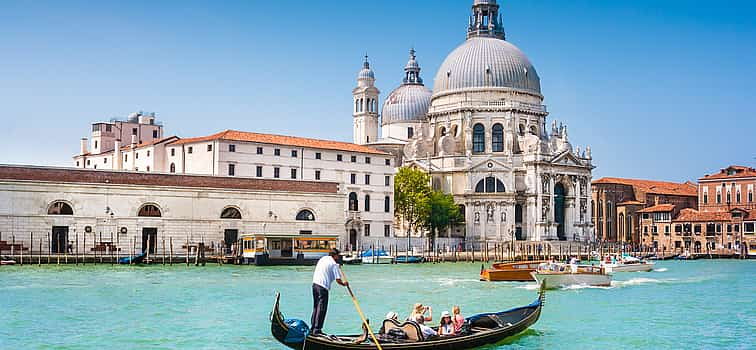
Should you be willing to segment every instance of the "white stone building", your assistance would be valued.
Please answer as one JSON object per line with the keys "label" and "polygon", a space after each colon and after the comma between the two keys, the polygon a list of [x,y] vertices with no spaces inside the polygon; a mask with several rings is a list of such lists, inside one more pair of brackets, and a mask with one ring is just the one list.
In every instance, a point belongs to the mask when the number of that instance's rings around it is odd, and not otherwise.
{"label": "white stone building", "polygon": [[[383,105],[381,120],[382,134],[380,138],[375,133],[363,140],[369,145],[397,155],[404,166],[414,166],[431,173],[434,188],[453,194],[465,214],[464,232],[467,239],[504,241],[511,240],[590,240],[594,238],[591,220],[591,174],[593,167],[589,148],[573,147],[568,138],[567,126],[553,121],[547,129],[547,112],[537,72],[526,56],[515,46],[506,40],[496,0],[474,0],[465,42],[451,52],[437,71],[431,93],[423,84],[413,49],[410,54],[402,84],[389,95]],[[359,76],[360,86],[372,87],[375,77],[366,62]],[[355,113],[355,120],[372,125],[355,127],[355,137],[364,130],[377,130],[378,118],[359,118]],[[355,104],[361,103],[364,89],[355,89]]]}

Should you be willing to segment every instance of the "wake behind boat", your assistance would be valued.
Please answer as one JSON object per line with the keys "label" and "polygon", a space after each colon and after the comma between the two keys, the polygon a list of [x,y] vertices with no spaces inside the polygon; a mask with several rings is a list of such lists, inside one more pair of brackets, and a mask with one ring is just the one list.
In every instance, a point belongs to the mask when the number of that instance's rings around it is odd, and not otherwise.
{"label": "wake behind boat", "polygon": [[[398,323],[392,320],[384,320],[381,329],[376,335],[382,349],[445,350],[469,349],[498,342],[523,331],[535,323],[539,319],[545,296],[544,288],[541,288],[537,299],[531,304],[500,312],[478,314],[465,319],[462,334],[454,336],[436,336],[426,339],[415,322]],[[277,294],[271,317],[271,331],[276,340],[290,348],[300,350],[317,350],[378,349],[378,347],[368,335],[363,326],[363,333],[358,335],[344,335],[314,336],[309,334],[309,327],[304,321],[296,319],[285,319],[279,308],[280,294]]]}

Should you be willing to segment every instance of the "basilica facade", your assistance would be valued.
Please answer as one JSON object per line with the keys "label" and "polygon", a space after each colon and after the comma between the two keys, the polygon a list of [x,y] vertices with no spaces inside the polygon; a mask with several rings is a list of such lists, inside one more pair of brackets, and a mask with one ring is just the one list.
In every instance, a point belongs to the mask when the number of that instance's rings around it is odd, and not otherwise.
{"label": "basilica facade", "polygon": [[591,211],[591,175],[593,167],[590,147],[573,147],[566,124],[549,121],[537,71],[523,52],[506,40],[498,5],[495,0],[474,0],[465,41],[448,55],[436,73],[432,91],[424,85],[415,51],[411,50],[402,83],[385,98],[380,119],[377,108],[379,92],[374,86],[375,75],[366,61],[358,77],[358,87],[354,89],[354,141],[394,154],[402,165],[422,169],[431,175],[433,188],[453,195],[465,217],[463,233],[468,240],[517,241],[569,240],[586,241],[594,239]]}

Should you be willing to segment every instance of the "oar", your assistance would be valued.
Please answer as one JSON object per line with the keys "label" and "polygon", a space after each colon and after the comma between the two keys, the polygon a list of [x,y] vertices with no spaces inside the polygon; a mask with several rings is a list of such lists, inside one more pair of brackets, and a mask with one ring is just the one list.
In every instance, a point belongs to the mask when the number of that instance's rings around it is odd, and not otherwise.
{"label": "oar", "polygon": [[[352,290],[350,285],[347,285],[347,289],[349,293],[357,311],[363,323],[366,327],[371,337],[379,350],[382,350],[382,348],[371,328],[367,321],[355,296]],[[346,277],[340,265],[339,270],[344,281],[347,282]]]}

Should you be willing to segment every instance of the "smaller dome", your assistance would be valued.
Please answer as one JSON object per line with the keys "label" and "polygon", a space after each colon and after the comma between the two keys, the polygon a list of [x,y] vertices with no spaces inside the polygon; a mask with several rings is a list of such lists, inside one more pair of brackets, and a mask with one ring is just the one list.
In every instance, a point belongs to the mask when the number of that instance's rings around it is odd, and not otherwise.
{"label": "smaller dome", "polygon": [[382,125],[384,125],[401,122],[421,122],[425,121],[430,104],[432,92],[425,86],[416,84],[407,84],[399,87],[390,93],[383,104],[382,115]]}
{"label": "smaller dome", "polygon": [[368,60],[368,56],[366,54],[363,66],[363,68],[359,71],[358,76],[358,80],[365,79],[375,79],[375,76],[373,71],[370,67]]}

